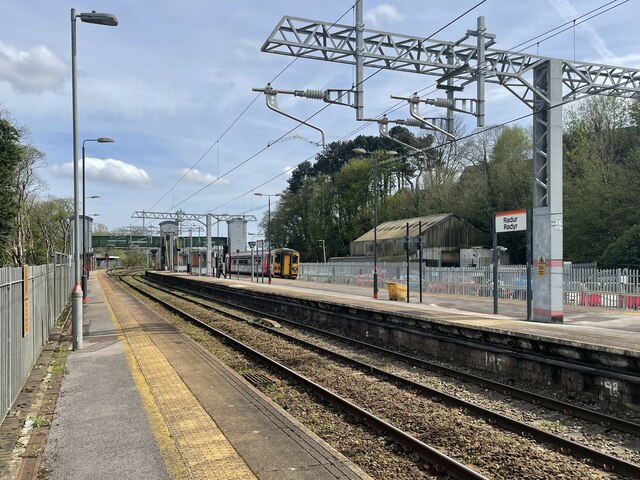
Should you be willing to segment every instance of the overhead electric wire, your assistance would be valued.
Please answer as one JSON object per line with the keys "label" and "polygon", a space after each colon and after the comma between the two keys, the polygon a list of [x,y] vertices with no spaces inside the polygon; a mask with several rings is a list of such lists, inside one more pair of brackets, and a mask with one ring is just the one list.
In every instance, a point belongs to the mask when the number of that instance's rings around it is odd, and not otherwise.
{"label": "overhead electric wire", "polygon": [[[200,157],[182,176],[168,191],[163,194],[159,200],[155,202],[153,206],[148,210],[151,210],[181,183],[181,182],[204,158],[220,141],[243,116],[262,94],[258,93],[242,111],[231,123],[218,138]],[[292,61],[287,64],[283,69],[271,79],[269,83],[271,83],[277,79],[289,69],[300,57],[295,57]],[[355,7],[355,2],[337,19],[333,22],[332,26],[336,24]],[[176,204],[171,207],[174,208]]]}
{"label": "overhead electric wire", "polygon": [[[579,16],[575,19],[563,24],[533,38],[535,39],[575,21],[600,10],[614,3],[614,5],[587,18],[577,24],[581,24],[628,2],[630,0],[614,0],[588,12]],[[456,141],[463,140],[493,129],[502,127],[511,123],[516,122],[529,117],[537,112],[533,112],[500,124],[491,126],[473,133],[464,137],[460,137]],[[429,36],[423,39],[422,41],[428,40],[482,4],[487,0],[483,0]],[[247,192],[211,210],[212,211],[228,204],[285,174],[286,171],[278,174],[260,185],[253,188]],[[221,176],[222,178],[254,158],[269,147],[265,147]],[[181,202],[175,205],[177,206],[192,198],[217,181],[217,179],[212,182],[191,195]],[[374,122],[364,122],[366,123],[352,132],[342,137],[340,141],[362,130]],[[379,115],[378,117],[397,110],[406,104],[399,102],[397,104],[387,109],[384,113]],[[456,142],[450,141],[437,146],[433,146],[423,151],[428,151],[446,146]],[[381,67],[361,81],[362,84],[380,72],[383,68]],[[312,115],[304,121],[308,121],[326,109],[331,104],[328,104]],[[277,141],[299,128],[301,124],[298,124],[275,141]],[[545,41],[567,30],[566,29],[545,38],[539,42]],[[578,100],[579,99],[571,99],[571,101],[564,102],[558,105],[559,106]],[[433,87],[435,83],[418,91],[420,92]],[[297,164],[296,166],[315,157],[314,155]],[[529,42],[533,40],[528,40],[518,45],[514,48]],[[351,90],[355,88],[360,85],[354,85]],[[400,54],[396,59],[401,58]],[[291,171],[295,166],[290,168]]]}
{"label": "overhead electric wire", "polygon": [[[223,174],[222,176],[218,177],[180,202],[172,206],[176,207],[189,200],[218,181],[223,178],[265,151],[269,146],[261,149]],[[488,0],[482,0],[443,26],[427,37],[423,38],[422,41],[428,40],[460,19],[486,2]],[[336,100],[338,100],[382,71],[385,67],[379,67],[378,69],[362,80],[359,84],[355,85],[349,90],[347,90],[338,96]],[[307,122],[324,111],[333,104],[329,103],[304,120]],[[289,135],[303,124],[299,123],[273,142],[274,143]],[[392,62],[401,58],[403,54],[399,54]]]}
{"label": "overhead electric wire", "polygon": [[[613,5],[606,9],[594,14],[589,17],[577,22],[578,19],[590,14],[607,6],[615,2],[611,2],[578,17],[562,25],[566,27],[563,29],[546,37],[539,41],[531,43],[515,53],[520,53],[544,41],[548,40],[577,26],[610,11],[611,10],[623,5],[630,0],[624,0],[620,2]],[[518,48],[521,44],[514,48]],[[569,27],[565,25],[570,24]]]}
{"label": "overhead electric wire", "polygon": [[209,213],[215,210],[221,209],[223,207],[239,199],[248,194],[253,192],[263,186],[288,173],[302,163],[312,160],[316,156],[315,154],[293,166],[289,167],[282,172],[274,176],[244,193],[239,195],[228,201],[216,207],[209,210]]}
{"label": "overhead electric wire", "polygon": [[[614,0],[579,16],[574,19],[562,24],[536,36],[522,42],[508,50],[510,51],[567,25],[571,24],[577,20],[596,12],[612,4],[617,3],[617,4],[584,20],[587,21],[612,9],[627,3],[629,0],[619,1],[621,0]],[[269,179],[261,184],[213,209],[211,211],[221,208],[246,195],[284,175],[306,161],[312,160],[316,156],[314,155],[293,166]],[[519,121],[535,114],[537,112],[533,112],[506,122],[488,127],[456,140],[464,140],[483,133],[490,130],[503,127],[511,123]],[[342,141],[357,133],[374,122],[368,121],[353,131],[342,137],[338,142]],[[406,105],[404,102],[398,102],[394,106],[390,107],[377,117],[396,111]],[[441,145],[430,147],[424,151],[445,147],[453,143],[453,140]],[[427,89],[434,87],[435,83],[415,92],[418,93]],[[427,95],[438,90],[434,90],[425,94]],[[540,41],[544,41],[552,37],[548,37]],[[570,102],[563,102],[560,106]],[[573,98],[572,102],[578,100]]]}

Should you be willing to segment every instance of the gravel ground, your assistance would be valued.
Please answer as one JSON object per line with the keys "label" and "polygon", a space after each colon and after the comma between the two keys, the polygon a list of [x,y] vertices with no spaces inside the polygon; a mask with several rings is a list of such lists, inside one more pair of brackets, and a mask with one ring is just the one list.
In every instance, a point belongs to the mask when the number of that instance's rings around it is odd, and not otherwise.
{"label": "gravel ground", "polygon": [[450,377],[439,375],[427,370],[416,368],[395,360],[383,357],[377,354],[316,335],[286,328],[286,332],[314,343],[328,349],[372,365],[413,381],[452,395],[469,402],[476,404],[546,431],[630,462],[640,463],[640,438],[612,429],[608,429],[597,424],[545,408],[539,407],[531,403],[510,397],[491,390],[459,381]]}
{"label": "gravel ground", "polygon": [[[518,478],[536,479],[565,478],[616,478],[571,458],[547,449],[539,444],[511,433],[500,430],[457,409],[445,406],[346,367],[240,322],[225,319],[187,303],[175,300],[184,309],[211,320],[216,326],[304,374],[447,454],[493,478],[513,479]],[[419,462],[398,465],[396,460],[388,460],[389,454],[371,454],[371,448],[379,444],[389,447],[385,440],[370,432],[366,435],[348,431],[356,426],[350,425],[343,434],[344,424],[331,410],[321,408],[304,394],[294,394],[286,383],[280,383],[266,390],[278,402],[309,425],[317,433],[342,451],[369,473],[379,478],[399,478],[399,471],[408,478],[419,478],[415,474],[428,475],[430,471]],[[426,383],[440,381],[429,375],[417,374],[414,369],[409,369],[414,378]],[[512,404],[509,408],[520,415],[531,414],[530,410],[523,412]],[[199,332],[202,341],[210,342],[209,337]],[[477,395],[462,388],[462,395]],[[490,400],[508,405],[502,398]],[[368,446],[361,450],[359,446],[362,441]],[[351,439],[346,445],[341,444],[347,437]]]}

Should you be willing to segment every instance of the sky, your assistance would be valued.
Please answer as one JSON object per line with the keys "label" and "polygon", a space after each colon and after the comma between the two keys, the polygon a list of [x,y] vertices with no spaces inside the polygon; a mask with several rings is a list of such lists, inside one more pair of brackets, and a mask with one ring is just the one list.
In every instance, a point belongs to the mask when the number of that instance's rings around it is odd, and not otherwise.
{"label": "sky", "polygon": [[[262,219],[268,200],[253,193],[274,194],[285,190],[290,169],[320,152],[318,132],[296,123],[266,108],[264,95],[251,92],[279,75],[272,85],[281,90],[351,88],[354,72],[350,66],[299,58],[283,72],[293,57],[260,52],[261,46],[284,15],[352,25],[354,21],[353,0],[326,0],[322,2],[237,0],[230,2],[195,0],[167,1],[1,0],[0,5],[0,105],[9,111],[17,123],[29,128],[29,141],[46,155],[47,166],[39,171],[47,186],[44,196],[73,197],[73,177],[70,10],[108,12],[119,17],[117,28],[77,22],[78,140],[112,137],[115,143],[86,142],[86,196],[100,196],[86,201],[86,213],[110,228],[142,224],[131,216],[134,211],[252,214]],[[606,4],[614,8],[526,51],[531,54],[640,68],[640,56],[635,31],[640,12],[638,0],[488,0],[434,36],[437,40],[454,41],[476,26],[478,16],[485,16],[487,31],[496,35],[495,49],[508,49]],[[365,28],[427,38],[480,1],[476,0],[364,0]],[[375,117],[396,103],[389,95],[407,96],[434,83],[434,76],[383,71],[365,82],[365,117]],[[352,138],[349,134],[361,126],[351,108],[331,105],[312,120],[325,130],[328,142]],[[530,112],[525,106],[503,88],[487,85],[486,125],[505,122]],[[279,107],[297,117],[306,118],[326,106],[323,102],[278,94]],[[357,134],[378,135],[377,125],[371,125]],[[409,117],[408,106],[395,113],[400,119]],[[248,231],[259,235],[257,222],[249,222]],[[423,107],[423,116],[441,114]],[[474,127],[473,118],[466,119],[470,129]],[[374,71],[365,68],[365,77]]]}

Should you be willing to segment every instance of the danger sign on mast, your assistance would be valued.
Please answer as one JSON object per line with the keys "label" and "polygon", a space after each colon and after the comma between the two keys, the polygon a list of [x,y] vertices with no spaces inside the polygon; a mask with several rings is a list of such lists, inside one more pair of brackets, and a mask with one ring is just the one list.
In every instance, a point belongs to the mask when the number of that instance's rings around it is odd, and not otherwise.
{"label": "danger sign on mast", "polygon": [[524,210],[519,210],[495,213],[496,229],[496,233],[526,230],[527,226],[527,221],[526,219],[527,211],[523,209]]}

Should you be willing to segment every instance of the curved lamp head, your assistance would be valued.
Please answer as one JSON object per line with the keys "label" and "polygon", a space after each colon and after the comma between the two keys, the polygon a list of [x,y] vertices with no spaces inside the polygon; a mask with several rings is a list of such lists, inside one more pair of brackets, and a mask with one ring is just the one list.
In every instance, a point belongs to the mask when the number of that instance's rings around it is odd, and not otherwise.
{"label": "curved lamp head", "polygon": [[83,22],[101,25],[110,26],[118,26],[118,20],[116,16],[108,13],[98,13],[93,11],[90,13],[82,13],[78,16]]}
{"label": "curved lamp head", "polygon": [[106,137],[101,137],[96,139],[96,141],[100,143],[113,143],[114,141],[113,139]]}

